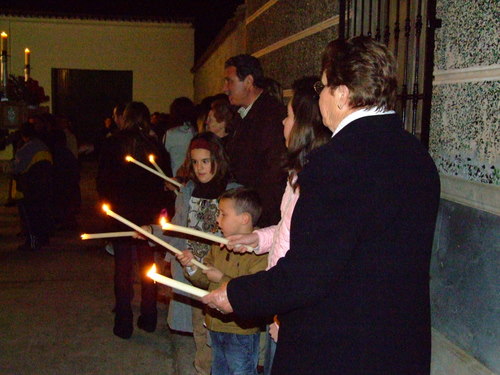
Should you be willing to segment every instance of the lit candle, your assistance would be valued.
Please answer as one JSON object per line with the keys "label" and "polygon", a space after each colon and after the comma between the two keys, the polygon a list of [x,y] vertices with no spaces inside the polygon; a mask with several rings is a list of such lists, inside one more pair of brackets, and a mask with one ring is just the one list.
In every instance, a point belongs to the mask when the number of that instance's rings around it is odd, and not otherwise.
{"label": "lit candle", "polygon": [[[135,230],[137,232],[150,239],[160,245],[166,248],[176,254],[182,254],[182,252],[178,249],[157,237],[141,228],[141,227],[135,224],[110,210],[109,206],[104,203],[102,207],[104,211],[105,211],[107,215],[112,217]],[[204,270],[208,270],[208,267],[200,262],[192,258],[192,263],[198,267]]]}
{"label": "lit candle", "polygon": [[29,49],[27,47],[24,52],[25,52],[25,66],[29,66],[30,64],[30,55],[31,53]]}
{"label": "lit candle", "polygon": [[113,232],[99,233],[95,233],[89,234],[85,233],[81,235],[81,239],[84,240],[95,239],[108,238],[129,237],[134,235],[136,233],[133,231],[124,231],[122,232]]}
{"label": "lit candle", "polygon": [[153,165],[158,172],[162,174],[166,177],[166,175],[163,171],[158,165],[155,160],[155,156],[152,154],[150,155],[149,156],[149,160]]}
{"label": "lit candle", "polygon": [[182,184],[175,180],[166,176],[162,171],[161,173],[158,171],[153,169],[138,161],[128,154],[125,158],[126,162],[131,162],[158,176],[167,181],[179,187],[179,188],[182,187]]}
{"label": "lit candle", "polygon": [[147,276],[157,282],[162,284],[187,293],[198,297],[202,297],[208,294],[209,292],[205,290],[186,284],[156,273],[156,267],[155,264],[147,274]]}
{"label": "lit candle", "polygon": [[4,32],[3,31],[0,35],[1,35],[1,48],[2,54],[7,54],[7,53],[8,35]]}

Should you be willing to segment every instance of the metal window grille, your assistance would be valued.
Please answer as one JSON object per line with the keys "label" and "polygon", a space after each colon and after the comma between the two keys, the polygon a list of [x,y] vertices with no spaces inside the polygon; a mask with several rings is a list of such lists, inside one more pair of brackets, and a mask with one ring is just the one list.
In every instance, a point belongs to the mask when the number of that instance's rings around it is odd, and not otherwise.
{"label": "metal window grille", "polygon": [[398,62],[398,98],[397,111],[403,120],[404,128],[419,138],[424,145],[428,146],[431,100],[432,90],[432,75],[434,55],[434,34],[435,28],[440,26],[440,21],[435,19],[436,0],[340,0],[339,5],[340,20],[339,29],[339,36],[346,38],[361,35],[366,35],[386,44],[394,54]]}

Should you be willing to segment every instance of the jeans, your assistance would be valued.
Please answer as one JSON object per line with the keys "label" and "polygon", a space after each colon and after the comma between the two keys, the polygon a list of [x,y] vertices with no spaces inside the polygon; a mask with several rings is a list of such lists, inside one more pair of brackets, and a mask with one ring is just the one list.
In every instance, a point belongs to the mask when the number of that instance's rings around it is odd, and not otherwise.
{"label": "jeans", "polygon": [[257,370],[259,351],[259,333],[244,335],[210,331],[210,335],[212,343],[212,375],[257,375]]}

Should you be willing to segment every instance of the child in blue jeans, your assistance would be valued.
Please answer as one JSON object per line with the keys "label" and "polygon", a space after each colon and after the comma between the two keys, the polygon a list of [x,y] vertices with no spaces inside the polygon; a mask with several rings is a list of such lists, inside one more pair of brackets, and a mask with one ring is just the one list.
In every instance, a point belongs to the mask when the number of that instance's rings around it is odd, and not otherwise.
{"label": "child in blue jeans", "polygon": [[[233,315],[224,315],[215,310],[209,310],[206,315],[205,322],[210,334],[212,345],[212,375],[230,375],[241,374],[250,375],[257,374],[257,369],[259,350],[260,322],[243,320]],[[184,250],[182,255],[177,255],[178,259],[184,267],[188,277],[193,284],[211,291],[235,277],[252,274],[266,269],[267,263],[267,255],[257,255],[253,253],[235,253],[227,249],[214,244],[204,260],[210,269],[203,271],[192,265],[193,254],[188,250]],[[219,201],[219,213],[217,222],[224,235],[227,236],[238,233],[251,233],[255,224],[259,218],[262,209],[258,195],[255,191],[245,188],[237,188],[226,191],[222,194]]]}

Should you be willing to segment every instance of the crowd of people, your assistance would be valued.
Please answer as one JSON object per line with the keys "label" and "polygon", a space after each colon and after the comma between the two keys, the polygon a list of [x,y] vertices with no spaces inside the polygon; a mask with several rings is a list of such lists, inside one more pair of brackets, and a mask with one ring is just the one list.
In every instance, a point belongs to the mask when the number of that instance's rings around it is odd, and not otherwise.
{"label": "crowd of people", "polygon": [[[114,335],[128,340],[135,329],[132,309],[134,261],[138,260],[141,285],[141,305],[136,327],[152,333],[157,326],[157,285],[145,275],[155,260],[155,252],[163,252],[173,278],[210,291],[201,301],[175,289],[168,308],[168,324],[173,333],[192,334],[197,349],[192,361],[196,375],[274,374],[422,375],[430,373],[430,333],[429,262],[439,198],[439,178],[432,159],[419,141],[405,131],[394,109],[396,101],[396,63],[389,49],[367,36],[329,42],[322,56],[321,76],[297,78],[292,87],[293,94],[285,107],[279,83],[265,76],[258,59],[243,53],[225,61],[223,93],[205,99],[197,106],[184,96],[171,103],[169,114],[153,113],[140,101],[117,105],[104,130],[96,182],[100,200],[110,203],[113,210],[182,251],[176,255],[147,241],[141,234],[113,239],[115,308]],[[67,173],[73,169],[62,129],[48,139],[29,122],[20,129],[24,145],[18,149],[12,170],[25,197],[20,209],[31,242],[43,244],[49,233],[31,232],[32,224],[51,223],[40,215],[47,211],[66,223],[79,205],[76,194],[70,204],[62,202],[47,207],[48,200],[30,199],[29,174],[59,175],[52,169]],[[223,245],[164,230],[158,222],[160,214],[175,224],[227,238],[230,243]],[[161,171],[181,183],[180,188],[124,159],[128,155],[147,165],[152,153]],[[123,224],[108,217],[106,231],[129,230]],[[37,194],[64,195],[47,181],[47,189],[36,189]],[[198,268],[192,260],[205,264],[207,269]]]}

